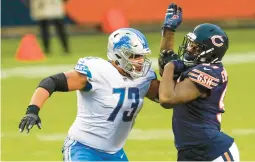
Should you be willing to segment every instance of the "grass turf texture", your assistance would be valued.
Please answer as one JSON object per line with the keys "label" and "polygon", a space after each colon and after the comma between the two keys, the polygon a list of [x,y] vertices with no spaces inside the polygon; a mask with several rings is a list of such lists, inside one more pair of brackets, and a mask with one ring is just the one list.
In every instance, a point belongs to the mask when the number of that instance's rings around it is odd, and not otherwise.
{"label": "grass turf texture", "polygon": [[[18,124],[21,118],[24,114],[27,106],[34,91],[42,77],[31,79],[13,76],[13,77],[2,80],[1,124],[2,128],[1,145],[2,143],[1,154],[2,160],[7,161],[25,160],[26,161],[31,160],[35,161],[40,160],[62,160],[61,148],[63,143],[62,136],[58,137],[54,140],[40,140],[43,135],[53,135],[66,134],[76,115],[76,96],[75,92],[65,93],[55,93],[44,106],[40,114],[42,121],[42,130],[38,130],[35,126],[29,135],[18,133]],[[255,63],[245,63],[225,66],[229,76],[229,83],[225,101],[225,106],[226,112],[223,116],[222,121],[222,127],[225,132],[234,137],[239,148],[242,161],[247,160],[255,160],[254,152],[255,148],[254,141],[255,137],[254,112],[254,92],[255,74],[254,76]],[[171,133],[171,120],[172,110],[166,110],[146,99],[144,106],[137,118],[134,129],[141,131],[137,138],[128,139],[124,148],[130,161],[155,160],[176,160],[176,151],[174,147],[174,142]],[[76,64],[78,58],[88,56],[97,56],[106,58],[107,35],[84,35],[70,37],[70,41],[72,53],[70,56],[62,56],[59,41],[53,38],[52,43],[52,55],[48,57],[46,61],[33,63],[24,63],[16,62],[14,58],[15,52],[18,46],[20,39],[2,39],[2,70],[9,68],[15,68],[27,66],[66,64]],[[230,47],[228,53],[240,53],[255,52],[255,30],[249,29],[241,30],[227,30],[230,40]],[[151,57],[158,57],[159,45],[161,36],[159,32],[157,33],[145,33],[152,51]],[[177,32],[175,42],[175,51],[177,51],[177,45],[181,43],[185,33],[181,32]],[[145,139],[147,132],[154,132],[152,139]],[[169,130],[169,137],[163,138],[161,133],[168,132],[163,130]],[[247,133],[236,133],[236,130],[242,130]]]}

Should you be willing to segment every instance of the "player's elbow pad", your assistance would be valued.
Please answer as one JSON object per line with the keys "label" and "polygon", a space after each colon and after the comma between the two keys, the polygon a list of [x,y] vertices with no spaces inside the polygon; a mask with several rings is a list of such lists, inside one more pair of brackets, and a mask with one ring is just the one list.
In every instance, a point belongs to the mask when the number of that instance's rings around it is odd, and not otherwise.
{"label": "player's elbow pad", "polygon": [[44,88],[44,89],[48,91],[50,95],[54,92],[56,91],[67,92],[68,90],[67,78],[66,77],[64,73],[58,73],[60,74],[56,74],[43,79],[40,83],[38,87]]}

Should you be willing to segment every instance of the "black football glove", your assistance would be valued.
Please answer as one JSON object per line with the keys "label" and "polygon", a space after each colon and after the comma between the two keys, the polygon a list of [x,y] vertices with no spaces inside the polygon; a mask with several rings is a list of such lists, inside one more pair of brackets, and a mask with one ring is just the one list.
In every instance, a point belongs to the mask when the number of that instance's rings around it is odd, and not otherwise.
{"label": "black football glove", "polygon": [[22,119],[19,125],[19,131],[22,132],[23,132],[25,128],[26,129],[28,134],[30,130],[30,128],[31,130],[34,125],[37,125],[38,128],[41,129],[41,120],[39,116],[38,115],[40,108],[38,106],[34,105],[29,105],[27,109],[26,114]]}
{"label": "black football glove", "polygon": [[177,54],[175,54],[173,50],[162,50],[162,51],[159,56],[158,60],[158,64],[160,73],[160,76],[162,76],[164,69],[164,67],[165,65],[173,60],[178,60],[179,58]]}
{"label": "black football glove", "polygon": [[181,61],[183,64],[183,68],[175,68],[174,75],[174,80],[177,80],[180,75],[185,69],[186,68],[183,62],[182,62],[177,54],[175,54],[173,50],[163,50],[160,54],[159,58],[158,59],[158,63],[160,75],[161,76],[163,75],[164,67],[167,63],[174,61],[177,61],[178,65],[181,65]]}

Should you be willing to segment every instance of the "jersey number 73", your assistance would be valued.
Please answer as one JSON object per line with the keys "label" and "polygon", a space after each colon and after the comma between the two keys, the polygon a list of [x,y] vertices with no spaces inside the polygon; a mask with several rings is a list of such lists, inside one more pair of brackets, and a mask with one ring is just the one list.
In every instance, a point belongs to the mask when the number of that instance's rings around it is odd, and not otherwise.
{"label": "jersey number 73", "polygon": [[[128,99],[133,101],[131,105],[132,110],[131,114],[129,111],[125,111],[123,114],[122,120],[125,122],[127,122],[131,121],[134,115],[139,104],[139,89],[135,87],[130,87],[127,92],[128,94]],[[113,122],[115,119],[119,111],[123,105],[124,100],[125,98],[126,88],[114,88],[113,90],[113,94],[120,94],[120,97],[116,107],[115,108],[107,120]]]}

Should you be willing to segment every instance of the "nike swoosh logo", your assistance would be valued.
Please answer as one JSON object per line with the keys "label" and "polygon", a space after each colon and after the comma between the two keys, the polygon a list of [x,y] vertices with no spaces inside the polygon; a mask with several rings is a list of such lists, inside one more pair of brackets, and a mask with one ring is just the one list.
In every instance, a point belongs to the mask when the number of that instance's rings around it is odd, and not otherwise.
{"label": "nike swoosh logo", "polygon": [[209,69],[205,67],[204,66],[204,70],[212,70],[210,69]]}

